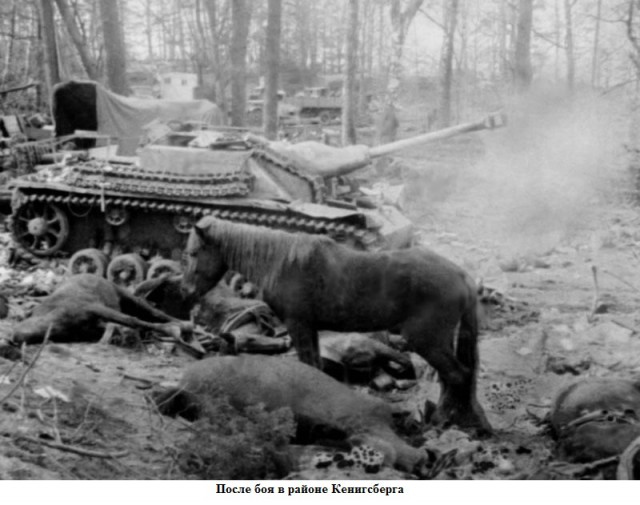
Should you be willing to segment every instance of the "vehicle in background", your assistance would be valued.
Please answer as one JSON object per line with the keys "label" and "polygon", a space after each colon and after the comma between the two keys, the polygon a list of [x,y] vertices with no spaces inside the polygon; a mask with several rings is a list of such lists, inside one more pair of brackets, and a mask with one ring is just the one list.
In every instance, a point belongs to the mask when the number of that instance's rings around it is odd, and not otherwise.
{"label": "vehicle in background", "polygon": [[[249,125],[254,126],[261,126],[263,121],[264,95],[264,87],[259,86],[253,89],[249,95],[247,109],[247,117]],[[278,90],[278,120],[281,125],[293,125],[300,123],[299,108],[285,101],[286,93],[282,90]]]}
{"label": "vehicle in background", "polygon": [[311,120],[319,122],[322,124],[327,124],[340,119],[342,112],[342,98],[338,92],[332,92],[326,87],[309,87],[292,97],[286,99],[286,103],[298,107],[301,120]]}

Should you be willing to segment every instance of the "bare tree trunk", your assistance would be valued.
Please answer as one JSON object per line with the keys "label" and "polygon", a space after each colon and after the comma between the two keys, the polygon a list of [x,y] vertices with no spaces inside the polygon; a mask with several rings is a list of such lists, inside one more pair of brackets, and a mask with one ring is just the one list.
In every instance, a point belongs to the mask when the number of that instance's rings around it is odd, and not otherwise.
{"label": "bare tree trunk", "polygon": [[372,12],[371,9],[371,2],[363,2],[362,7],[361,16],[362,20],[360,24],[362,28],[359,35],[358,78],[357,107],[357,116],[363,115],[366,111],[367,105],[367,98],[368,92],[367,77],[370,73],[367,74],[369,58],[371,46],[370,44]]}
{"label": "bare tree trunk", "polygon": [[378,64],[378,68],[382,69],[383,65],[384,31],[384,5],[380,2],[378,5],[378,35],[377,46]]}
{"label": "bare tree trunk", "polygon": [[146,0],[145,5],[145,27],[147,42],[148,59],[152,62],[154,58],[153,41],[152,11],[152,0]]}
{"label": "bare tree trunk", "polygon": [[8,42],[5,54],[4,63],[1,79],[2,83],[6,81],[11,69],[11,61],[14,55],[14,51],[16,34],[16,25],[17,5],[16,0],[12,0],[9,31],[8,38]]}
{"label": "bare tree trunk", "polygon": [[451,121],[451,107],[452,75],[455,35],[458,13],[459,0],[449,0],[444,3],[448,5],[446,12],[444,39],[441,61],[441,89],[440,104],[438,115],[441,127],[446,127],[450,125]]}
{"label": "bare tree trunk", "polygon": [[517,29],[515,47],[514,77],[516,90],[521,93],[529,88],[532,80],[532,72],[530,50],[531,36],[532,26],[533,0],[520,0],[519,3]]}
{"label": "bare tree trunk", "polygon": [[201,91],[205,88],[203,69],[206,65],[206,42],[207,42],[202,19],[201,0],[196,0],[195,5],[195,23],[198,35],[194,34],[195,43],[198,80],[198,85]]}
{"label": "bare tree trunk", "polygon": [[185,38],[184,32],[183,21],[183,10],[182,5],[180,0],[176,0],[176,8],[177,30],[178,41],[177,46],[179,50],[180,56],[180,67],[184,73],[188,71],[187,42]]}
{"label": "bare tree trunk", "polygon": [[50,97],[51,91],[53,86],[61,81],[58,57],[58,49],[55,28],[52,0],[39,0],[38,4],[39,8],[43,46],[43,56],[47,86],[47,91],[46,95]]}
{"label": "bare tree trunk", "polygon": [[635,79],[634,92],[630,117],[629,130],[629,138],[628,142],[631,154],[629,162],[629,168],[635,179],[636,199],[636,203],[640,202],[640,114],[638,113],[640,110],[640,35],[638,27],[638,11],[637,0],[628,0],[628,9],[626,23],[626,35],[634,50],[629,54],[634,67]]}
{"label": "bare tree trunk", "polygon": [[600,28],[601,16],[602,0],[597,0],[596,13],[594,36],[594,41],[592,58],[592,62],[591,83],[592,87],[597,87],[599,83],[599,44]]}
{"label": "bare tree trunk", "polygon": [[268,16],[266,38],[266,67],[263,117],[264,131],[265,136],[270,139],[277,139],[278,121],[278,88],[280,57],[280,43],[282,19],[282,0],[268,0]]}
{"label": "bare tree trunk", "polygon": [[306,84],[308,73],[308,67],[309,47],[311,31],[309,25],[309,6],[308,2],[301,0],[296,0],[295,5],[295,19],[297,46],[298,66],[302,72],[303,80]]}
{"label": "bare tree trunk", "polygon": [[391,38],[392,44],[391,59],[389,65],[390,76],[388,94],[388,100],[392,102],[396,100],[397,91],[402,78],[402,58],[405,40],[408,29],[423,1],[424,0],[391,0],[390,11],[390,16],[392,28],[392,34]]}
{"label": "bare tree trunk", "polygon": [[560,8],[559,4],[560,0],[554,0],[554,9],[555,31],[554,29],[555,37],[555,47],[554,51],[555,55],[555,62],[554,66],[555,76],[555,81],[558,82],[560,81],[560,63],[561,39],[561,29]]}
{"label": "bare tree trunk", "polygon": [[508,33],[507,26],[508,22],[507,11],[507,0],[500,0],[499,15],[499,25],[498,34],[499,38],[498,49],[498,75],[501,80],[506,80],[508,75],[508,68],[507,64],[509,60],[507,53],[507,39]]}
{"label": "bare tree trunk", "polygon": [[312,26],[312,39],[310,47],[309,56],[310,60],[309,64],[311,72],[314,75],[314,77],[318,70],[318,57],[319,35],[319,24],[317,19],[317,15],[318,11],[316,3],[312,3],[310,15],[312,20],[311,24]]}
{"label": "bare tree trunk", "polygon": [[234,126],[244,126],[246,114],[246,64],[247,46],[250,18],[250,12],[247,0],[234,0],[232,3],[232,24],[233,28],[230,51],[231,69],[231,124]]}
{"label": "bare tree trunk", "polygon": [[43,40],[43,35],[42,16],[40,13],[40,0],[34,4],[37,16],[36,45],[36,70],[39,83],[36,88],[36,109],[41,111],[45,107],[49,93],[49,80],[46,61],[45,63],[45,46]]}
{"label": "bare tree trunk", "polygon": [[358,35],[358,0],[349,0],[348,7],[348,21],[346,37],[346,60],[343,89],[342,131],[342,145],[356,144],[355,116],[356,110],[355,84],[357,67]]}
{"label": "bare tree trunk", "polygon": [[102,21],[106,63],[107,84],[109,89],[115,93],[123,95],[129,95],[129,90],[126,75],[126,51],[124,41],[124,35],[120,19],[119,6],[117,0],[100,0],[100,9]]}
{"label": "bare tree trunk", "polygon": [[216,103],[220,107],[226,122],[228,108],[225,93],[225,88],[222,64],[222,60],[220,46],[220,37],[218,31],[218,14],[216,0],[205,0],[205,6],[208,14],[211,37],[213,46],[212,55],[212,65],[215,78],[215,91]]}
{"label": "bare tree trunk", "polygon": [[88,53],[86,40],[84,40],[77,25],[67,0],[55,0],[64,23],[73,43],[77,50],[88,78],[92,80],[96,80],[99,78],[96,64]]}
{"label": "bare tree trunk", "polygon": [[572,11],[572,4],[571,0],[564,0],[565,22],[565,42],[567,66],[567,86],[570,90],[574,90],[575,80],[575,66],[574,47],[573,34]]}

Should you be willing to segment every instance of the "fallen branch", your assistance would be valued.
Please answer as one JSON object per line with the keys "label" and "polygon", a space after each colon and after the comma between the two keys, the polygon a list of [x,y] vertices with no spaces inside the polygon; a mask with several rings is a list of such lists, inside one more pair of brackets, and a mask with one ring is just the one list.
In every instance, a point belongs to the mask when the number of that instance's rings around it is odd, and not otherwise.
{"label": "fallen branch", "polygon": [[125,450],[114,452],[103,452],[90,450],[61,443],[44,440],[31,437],[24,435],[20,435],[19,439],[25,440],[33,443],[45,445],[45,446],[63,451],[69,452],[84,456],[100,458],[118,458],[123,457],[129,454],[129,450]]}
{"label": "fallen branch", "polygon": [[596,313],[600,301],[599,288],[597,274],[597,266],[592,264],[591,268],[594,287],[594,295],[591,309],[590,313],[587,318],[588,322],[592,322]]}
{"label": "fallen branch", "polygon": [[574,476],[581,475],[618,462],[621,456],[616,455],[591,462],[582,464],[576,464],[560,462],[549,465],[550,469]]}
{"label": "fallen branch", "polygon": [[129,380],[141,382],[147,384],[151,386],[157,383],[158,382],[147,378],[137,376],[125,373],[122,377]]}
{"label": "fallen branch", "polygon": [[640,328],[639,328],[632,324],[618,317],[611,317],[610,321],[620,326],[630,330],[637,334],[640,334]]}
{"label": "fallen branch", "polygon": [[27,366],[23,371],[18,380],[7,394],[0,400],[0,404],[4,403],[4,402],[10,398],[21,385],[25,379],[27,374],[33,367],[37,361],[49,339],[52,328],[52,325],[50,325],[46,333],[42,344],[39,348],[31,362]]}
{"label": "fallen branch", "polygon": [[538,363],[534,369],[536,373],[544,374],[547,370],[549,359],[549,352],[547,348],[547,343],[549,338],[549,334],[543,326],[541,336],[539,340],[538,347],[539,354]]}
{"label": "fallen branch", "polygon": [[637,292],[640,292],[640,289],[635,286],[624,279],[606,269],[603,269],[603,272],[609,275]]}

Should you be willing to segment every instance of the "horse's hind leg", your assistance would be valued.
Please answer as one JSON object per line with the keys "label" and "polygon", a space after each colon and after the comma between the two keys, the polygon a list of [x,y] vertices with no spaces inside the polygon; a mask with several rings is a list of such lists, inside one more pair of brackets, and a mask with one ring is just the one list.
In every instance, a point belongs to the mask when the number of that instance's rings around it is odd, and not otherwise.
{"label": "horse's hind leg", "polygon": [[292,340],[300,361],[316,368],[321,369],[321,363],[318,336],[317,330],[295,320],[286,320],[286,327]]}
{"label": "horse's hind leg", "polygon": [[451,314],[446,314],[446,309],[441,311],[430,309],[418,317],[407,322],[403,327],[403,335],[412,346],[438,373],[441,385],[441,393],[434,419],[435,423],[451,423],[464,427],[477,426],[482,427],[483,424],[474,411],[475,397],[474,399],[473,383],[475,371],[464,366],[456,357],[454,351],[454,337],[458,319]]}

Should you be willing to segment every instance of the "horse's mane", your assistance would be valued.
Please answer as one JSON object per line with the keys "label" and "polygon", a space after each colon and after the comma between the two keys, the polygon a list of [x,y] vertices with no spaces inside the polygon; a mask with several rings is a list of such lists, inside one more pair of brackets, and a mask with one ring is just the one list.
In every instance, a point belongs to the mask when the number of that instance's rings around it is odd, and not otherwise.
{"label": "horse's mane", "polygon": [[220,249],[229,269],[243,273],[251,281],[267,289],[275,287],[282,271],[293,266],[305,266],[319,248],[330,247],[335,244],[330,238],[319,235],[311,235],[303,233],[293,233],[256,226],[237,223],[212,218],[207,220],[206,232],[208,239],[216,244]]}

